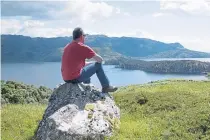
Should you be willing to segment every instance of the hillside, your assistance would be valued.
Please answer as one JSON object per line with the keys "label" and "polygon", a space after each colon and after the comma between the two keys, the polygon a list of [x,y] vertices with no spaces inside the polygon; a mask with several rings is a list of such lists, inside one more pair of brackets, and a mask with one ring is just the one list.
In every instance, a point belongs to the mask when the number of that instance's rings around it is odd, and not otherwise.
{"label": "hillside", "polygon": [[[117,68],[127,69],[132,70],[141,70],[146,72],[157,73],[163,73],[168,74],[166,73],[179,74],[203,74],[209,72],[210,72],[210,63],[208,62],[203,62],[192,60],[184,60],[166,61],[146,61],[130,59],[124,59],[120,58],[122,59],[117,59],[118,61],[116,62],[119,62],[115,64]],[[111,62],[113,61],[109,61],[107,63]]]}
{"label": "hillside", "polygon": [[[210,57],[210,53],[205,53],[188,50],[184,48],[181,44],[177,43],[165,43],[149,39],[143,38],[121,37],[109,37],[102,35],[89,35],[86,39],[86,44],[93,48],[106,59],[111,55],[111,58],[117,56],[142,57],[147,57],[151,58],[155,57],[162,58],[174,58],[183,57],[181,58],[190,57],[195,57],[199,58],[204,57]],[[56,61],[60,61],[62,53],[63,48],[66,44],[72,40],[72,37],[67,37],[45,38],[40,37],[32,38],[27,36],[17,35],[1,35],[2,62],[39,62]]]}
{"label": "hillside", "polygon": [[172,50],[164,52],[162,52],[149,56],[146,57],[149,58],[199,58],[201,57],[206,58],[204,57],[208,58],[209,56],[209,54],[207,53],[202,53],[197,51],[193,51],[188,49],[184,49],[184,48],[182,49]]}
{"label": "hillside", "polygon": [[210,112],[209,108],[210,92],[210,82],[188,81],[162,81],[158,82],[155,82],[141,86],[139,85],[130,86],[123,88],[114,94],[115,100],[119,106],[123,115],[121,119],[121,128],[119,132],[113,139],[141,139],[145,140],[162,139],[186,140],[205,139],[205,140],[210,139]]}
{"label": "hillside", "polygon": [[210,72],[210,62],[204,62],[193,60],[171,60],[153,61],[146,61],[132,58],[116,57],[116,58],[108,60],[104,63],[107,65],[115,65],[115,67],[123,69],[134,70],[141,70],[147,72],[153,73],[157,73],[168,74],[166,73],[175,74],[204,74]]}
{"label": "hillside", "polygon": [[[120,88],[117,92],[113,94],[115,101],[121,110],[121,122],[120,129],[112,138],[113,140],[134,139],[152,140],[155,139],[177,139],[175,140],[185,139],[189,140],[194,139],[210,139],[210,112],[209,108],[210,92],[210,81],[183,81],[185,80],[171,81],[165,81],[153,82],[142,85],[132,85]],[[26,104],[22,105],[7,105],[2,107],[1,136],[1,140],[16,139],[21,140],[30,139],[33,135],[38,123],[42,118],[46,105],[40,105]]]}

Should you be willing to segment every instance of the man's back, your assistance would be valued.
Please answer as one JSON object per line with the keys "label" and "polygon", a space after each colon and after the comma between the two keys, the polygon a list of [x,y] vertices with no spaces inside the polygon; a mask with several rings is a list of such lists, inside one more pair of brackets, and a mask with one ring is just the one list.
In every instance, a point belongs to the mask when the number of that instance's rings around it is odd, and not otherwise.
{"label": "man's back", "polygon": [[81,69],[85,66],[85,59],[88,58],[88,59],[93,57],[95,54],[95,53],[92,49],[85,45],[81,43],[74,41],[65,46],[62,58],[62,64],[61,69],[63,80],[71,80],[75,79],[80,76]]}

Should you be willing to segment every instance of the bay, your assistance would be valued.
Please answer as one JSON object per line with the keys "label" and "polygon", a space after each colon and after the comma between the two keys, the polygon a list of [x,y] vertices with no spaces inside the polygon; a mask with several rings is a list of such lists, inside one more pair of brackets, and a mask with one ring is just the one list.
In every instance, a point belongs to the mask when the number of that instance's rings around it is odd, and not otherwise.
{"label": "bay", "polygon": [[[1,65],[1,79],[4,80],[11,80],[21,82],[28,84],[32,84],[36,86],[40,86],[41,85],[46,86],[50,88],[55,88],[57,84],[64,83],[62,79],[60,68],[61,64],[60,62],[47,62],[45,63],[5,63]],[[110,83],[116,86],[125,86],[135,84],[142,84],[147,83],[153,81],[168,79],[180,79],[203,80],[207,80],[207,78],[203,75],[193,75],[171,74],[161,74],[147,73],[143,71],[137,70],[123,70],[118,68],[114,68],[116,67],[112,65],[103,65],[104,69],[110,81]],[[91,81],[96,87],[101,88],[100,84],[96,76],[97,75],[93,75],[91,79]]]}

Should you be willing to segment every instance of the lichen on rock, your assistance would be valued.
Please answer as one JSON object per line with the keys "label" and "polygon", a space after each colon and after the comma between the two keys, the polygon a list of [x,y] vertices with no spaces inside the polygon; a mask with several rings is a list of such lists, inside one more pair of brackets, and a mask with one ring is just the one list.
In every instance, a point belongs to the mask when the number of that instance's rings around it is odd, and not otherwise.
{"label": "lichen on rock", "polygon": [[93,104],[86,104],[85,106],[85,110],[92,110],[93,111],[95,107],[95,105]]}

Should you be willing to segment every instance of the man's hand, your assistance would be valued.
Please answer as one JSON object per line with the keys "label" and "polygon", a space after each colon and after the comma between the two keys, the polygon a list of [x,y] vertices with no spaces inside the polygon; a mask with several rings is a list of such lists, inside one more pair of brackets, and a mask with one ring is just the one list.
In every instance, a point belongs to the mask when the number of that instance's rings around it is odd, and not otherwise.
{"label": "man's hand", "polygon": [[101,63],[103,62],[103,59],[100,55],[96,54],[93,58],[96,62]]}

